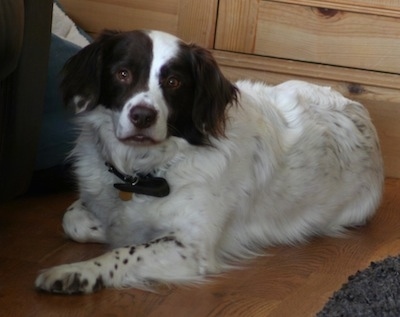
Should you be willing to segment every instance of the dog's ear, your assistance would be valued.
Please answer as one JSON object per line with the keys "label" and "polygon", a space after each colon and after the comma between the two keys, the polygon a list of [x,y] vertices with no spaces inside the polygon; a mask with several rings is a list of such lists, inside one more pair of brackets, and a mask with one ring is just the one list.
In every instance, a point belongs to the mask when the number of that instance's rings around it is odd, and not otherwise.
{"label": "dog's ear", "polygon": [[195,83],[195,94],[193,112],[193,120],[197,129],[213,136],[217,138],[224,135],[226,118],[225,110],[228,105],[237,100],[237,89],[230,81],[225,78],[210,51],[196,45],[191,44],[190,48],[192,56],[192,70]]}
{"label": "dog's ear", "polygon": [[94,108],[98,103],[101,86],[102,58],[103,44],[117,32],[111,31],[104,31],[97,40],[85,47],[67,61],[61,72],[62,79],[61,84],[61,91],[63,96],[63,100],[65,105],[74,109],[76,113],[86,111]]}

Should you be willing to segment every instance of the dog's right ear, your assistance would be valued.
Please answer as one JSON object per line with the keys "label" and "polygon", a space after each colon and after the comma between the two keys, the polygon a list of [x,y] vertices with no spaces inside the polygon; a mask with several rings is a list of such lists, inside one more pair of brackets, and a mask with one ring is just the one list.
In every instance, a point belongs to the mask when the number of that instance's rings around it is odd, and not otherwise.
{"label": "dog's right ear", "polygon": [[102,56],[102,45],[100,41],[96,41],[82,49],[68,60],[64,66],[61,73],[62,77],[61,86],[61,90],[63,97],[64,104],[68,107],[74,109],[76,113],[82,112],[94,108],[98,102],[100,86]]}
{"label": "dog's right ear", "polygon": [[103,55],[103,47],[107,39],[118,33],[111,31],[104,31],[97,40],[85,47],[67,61],[62,70],[61,92],[62,92],[64,104],[68,107],[74,109],[76,113],[90,110],[98,105],[101,86],[102,65]]}

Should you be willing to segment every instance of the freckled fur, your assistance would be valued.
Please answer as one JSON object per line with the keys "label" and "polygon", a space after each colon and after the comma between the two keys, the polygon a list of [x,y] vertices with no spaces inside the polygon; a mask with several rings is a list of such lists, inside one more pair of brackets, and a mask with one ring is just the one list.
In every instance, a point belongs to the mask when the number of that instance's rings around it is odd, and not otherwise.
{"label": "freckled fur", "polygon": [[[79,184],[80,198],[68,209],[62,222],[67,236],[79,242],[95,242],[108,243],[116,249],[91,260],[54,267],[41,273],[35,282],[38,289],[59,293],[89,293],[105,287],[126,287],[151,288],[155,281],[169,283],[199,283],[205,276],[223,271],[243,259],[261,254],[267,246],[303,242],[315,235],[336,235],[344,232],[347,227],[364,224],[374,213],[380,202],[383,182],[383,167],[377,135],[366,110],[361,104],[346,98],[329,88],[298,81],[289,81],[276,86],[247,81],[229,82],[222,74],[209,52],[195,45],[189,45],[168,34],[152,31],[139,33],[108,33],[71,62],[75,68],[66,70],[67,76],[64,82],[67,104],[76,101],[79,113],[77,121],[81,131],[72,155]],[[115,35],[119,38],[114,43],[137,41],[141,43],[131,43],[126,47],[145,47],[152,59],[140,81],[140,86],[123,83],[116,97],[111,90],[104,101],[97,95],[102,83],[112,79],[95,68],[85,69],[84,62],[96,56],[105,56],[101,49],[102,41]],[[161,198],[139,195],[127,202],[120,200],[113,184],[119,181],[104,165],[107,160],[123,173],[132,174],[136,171],[155,174],[166,179],[171,187],[171,195]],[[133,126],[129,118],[130,108],[145,104],[157,110],[157,121],[143,132]],[[184,91],[166,89],[162,84],[170,74],[182,76]],[[77,74],[72,71],[93,73],[82,75],[89,81],[85,83],[69,83]],[[144,134],[154,142],[144,143],[123,139]],[[118,59],[112,59],[113,64],[100,69],[112,69]],[[96,58],[95,63],[108,61]],[[130,60],[126,55],[121,60]],[[204,69],[199,68],[202,61]]]}

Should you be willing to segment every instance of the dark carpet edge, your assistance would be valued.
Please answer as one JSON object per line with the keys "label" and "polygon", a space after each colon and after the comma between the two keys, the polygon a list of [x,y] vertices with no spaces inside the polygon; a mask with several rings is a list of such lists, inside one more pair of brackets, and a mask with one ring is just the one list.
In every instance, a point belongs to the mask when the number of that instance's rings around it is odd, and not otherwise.
{"label": "dark carpet edge", "polygon": [[317,313],[316,317],[368,317],[372,316],[385,317],[400,317],[400,256],[393,257],[391,256],[379,262],[371,262],[369,267],[350,276],[345,284],[337,291],[332,296],[321,311]]}

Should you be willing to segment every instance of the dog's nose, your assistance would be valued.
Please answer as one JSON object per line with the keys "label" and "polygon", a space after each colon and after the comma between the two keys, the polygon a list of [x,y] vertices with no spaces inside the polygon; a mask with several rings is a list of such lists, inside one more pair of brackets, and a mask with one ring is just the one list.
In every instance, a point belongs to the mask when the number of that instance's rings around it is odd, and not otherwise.
{"label": "dog's nose", "polygon": [[140,106],[133,107],[130,111],[130,120],[135,127],[140,129],[144,129],[149,127],[154,124],[156,120],[157,114],[156,110],[147,106],[146,106],[138,105]]}

